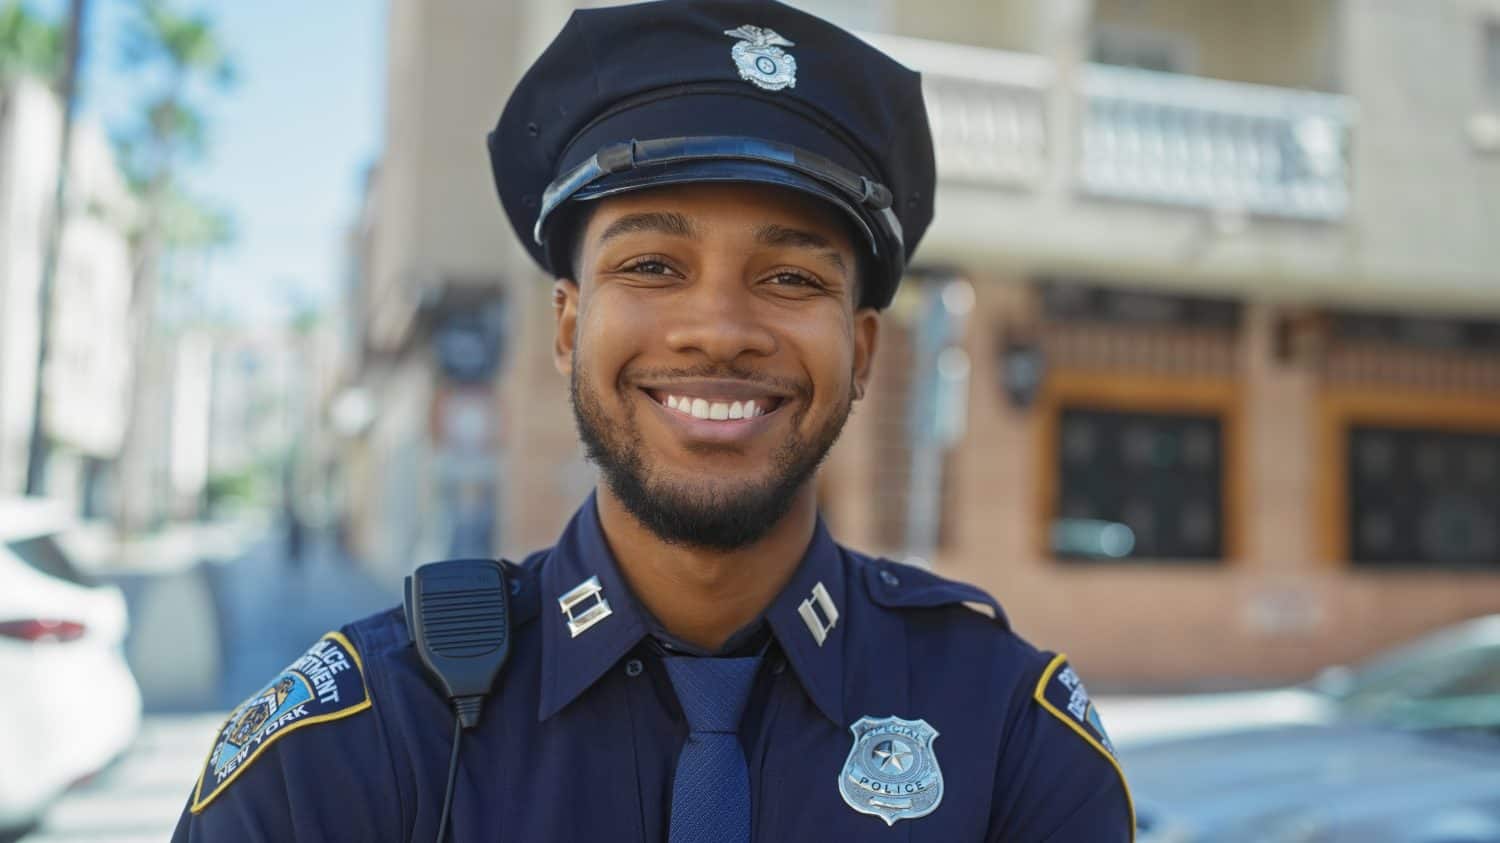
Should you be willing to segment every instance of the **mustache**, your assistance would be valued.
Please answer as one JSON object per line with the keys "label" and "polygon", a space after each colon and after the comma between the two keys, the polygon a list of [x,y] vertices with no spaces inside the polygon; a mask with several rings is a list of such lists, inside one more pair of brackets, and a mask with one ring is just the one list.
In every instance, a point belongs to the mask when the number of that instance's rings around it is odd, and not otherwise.
{"label": "mustache", "polygon": [[805,381],[772,375],[741,367],[712,364],[704,364],[691,367],[664,367],[645,369],[633,369],[622,372],[621,383],[658,380],[689,379],[713,379],[736,380],[795,395],[800,398],[807,398],[811,393],[811,388]]}

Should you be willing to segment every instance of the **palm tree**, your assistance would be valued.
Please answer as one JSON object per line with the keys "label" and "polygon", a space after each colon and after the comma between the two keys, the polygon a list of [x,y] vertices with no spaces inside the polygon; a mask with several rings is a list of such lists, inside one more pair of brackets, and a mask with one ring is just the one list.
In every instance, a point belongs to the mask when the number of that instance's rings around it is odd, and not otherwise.
{"label": "palm tree", "polygon": [[67,214],[66,201],[73,126],[77,103],[76,81],[86,0],[70,0],[67,30],[37,17],[26,4],[15,0],[0,8],[0,86],[24,74],[38,77],[55,89],[63,104],[52,211],[49,220],[39,292],[39,337],[25,485],[26,494],[42,494],[45,490],[44,470],[48,445],[43,411],[52,322],[52,297],[59,256],[61,236]]}
{"label": "palm tree", "polygon": [[13,0],[0,7],[0,84],[23,75],[33,76],[52,84],[61,77],[64,67],[64,37],[62,28],[55,23],[41,18],[26,3]]}
{"label": "palm tree", "polygon": [[152,515],[149,481],[149,456],[144,427],[146,403],[154,398],[149,374],[157,342],[158,293],[166,257],[174,248],[202,246],[184,243],[175,223],[181,194],[174,181],[180,164],[200,154],[205,142],[204,121],[194,99],[202,91],[222,91],[234,82],[234,66],[212,20],[201,14],[183,14],[173,9],[168,0],[136,0],[133,18],[125,32],[124,54],[130,68],[149,71],[160,82],[144,100],[140,123],[121,140],[122,161],[144,204],[143,224],[137,233],[133,288],[133,343],[136,383],[132,393],[121,459],[119,525],[122,530],[140,529]]}

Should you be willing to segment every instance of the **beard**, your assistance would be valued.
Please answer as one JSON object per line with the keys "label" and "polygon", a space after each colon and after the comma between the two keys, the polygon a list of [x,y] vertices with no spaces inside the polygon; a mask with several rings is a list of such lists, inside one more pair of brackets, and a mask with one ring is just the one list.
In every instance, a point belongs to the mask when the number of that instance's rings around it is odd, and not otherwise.
{"label": "beard", "polygon": [[[611,492],[637,520],[663,542],[718,551],[738,550],[761,540],[787,514],[797,494],[814,475],[841,432],[852,407],[853,387],[825,421],[807,437],[794,432],[773,451],[769,473],[762,478],[740,483],[718,482],[706,473],[698,480],[681,481],[668,478],[648,464],[633,405],[626,401],[627,415],[623,420],[609,419],[599,396],[575,357],[570,380],[571,405],[587,458],[596,464]],[[716,370],[671,373],[679,376],[756,378],[743,372]],[[795,432],[811,407],[804,399],[790,422]],[[718,449],[711,446],[694,449],[707,453]],[[807,390],[797,390],[805,399]]]}

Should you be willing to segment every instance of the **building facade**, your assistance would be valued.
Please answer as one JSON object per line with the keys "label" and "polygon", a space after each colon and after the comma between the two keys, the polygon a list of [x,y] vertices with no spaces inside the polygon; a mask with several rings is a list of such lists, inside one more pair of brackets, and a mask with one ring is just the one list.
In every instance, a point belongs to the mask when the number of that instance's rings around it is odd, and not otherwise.
{"label": "building facade", "polygon": [[[922,563],[992,590],[1025,636],[1067,652],[1097,681],[1123,687],[1213,686],[1294,679],[1455,619],[1500,609],[1500,237],[1500,2],[1367,0],[1054,0],[827,3],[806,5],[858,30],[923,75],[940,174],[936,218],[884,326],[875,384],[825,468],[821,493],[829,520],[847,543]],[[549,542],[590,483],[551,357],[547,283],[518,249],[497,206],[482,143],[516,78],[564,20],[568,4],[538,0],[505,5],[395,0],[391,5],[389,134],[361,241],[355,315],[364,330],[359,381],[374,396],[366,459],[355,531],[392,577],[443,551],[452,500],[479,500],[493,509],[491,548],[511,555]],[[470,357],[489,362],[466,378],[452,364],[451,322],[477,321]],[[483,457],[485,478],[456,479],[445,460],[458,442]],[[487,494],[445,496],[455,486]]]}
{"label": "building facade", "polygon": [[[66,223],[62,232],[54,291],[50,345],[42,409],[44,429],[51,444],[47,470],[47,493],[74,501],[83,510],[102,505],[104,467],[120,453],[131,382],[129,344],[132,263],[127,234],[136,207],[102,128],[86,121],[76,124],[71,152]],[[40,288],[55,190],[62,115],[57,97],[41,82],[21,77],[0,90],[0,494],[19,494],[24,490],[40,341]]]}

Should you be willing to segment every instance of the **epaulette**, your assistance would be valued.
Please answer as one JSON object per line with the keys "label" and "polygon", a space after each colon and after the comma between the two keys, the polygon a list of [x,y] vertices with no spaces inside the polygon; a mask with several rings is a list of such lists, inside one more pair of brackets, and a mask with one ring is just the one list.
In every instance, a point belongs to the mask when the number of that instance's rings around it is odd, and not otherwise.
{"label": "epaulette", "polygon": [[871,599],[879,605],[889,608],[933,608],[951,605],[963,605],[989,616],[1006,629],[1010,628],[1007,618],[997,601],[983,590],[969,584],[946,579],[926,570],[886,559],[876,559],[865,566],[865,580]]}
{"label": "epaulette", "polygon": [[534,552],[520,564],[502,560],[505,576],[511,592],[511,622],[514,628],[535,618],[539,614],[540,594],[540,560],[545,556],[545,552]]}

